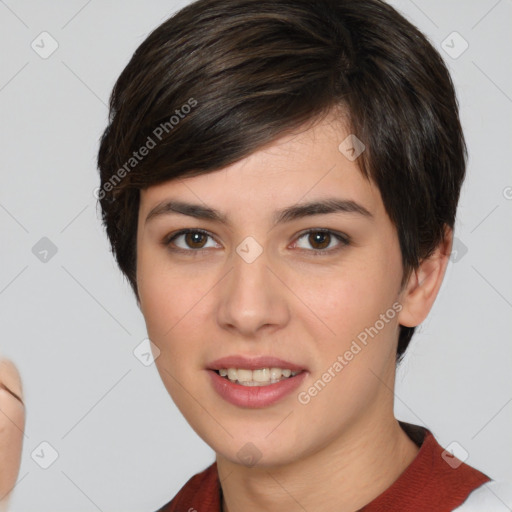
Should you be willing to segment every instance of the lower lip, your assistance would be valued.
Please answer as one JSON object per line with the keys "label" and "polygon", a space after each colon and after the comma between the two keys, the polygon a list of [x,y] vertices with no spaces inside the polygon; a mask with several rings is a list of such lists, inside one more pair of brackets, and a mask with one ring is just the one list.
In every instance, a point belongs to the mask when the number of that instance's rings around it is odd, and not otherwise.
{"label": "lower lip", "polygon": [[222,377],[212,370],[207,370],[211,377],[213,387],[218,394],[227,401],[234,405],[241,407],[254,408],[262,408],[272,405],[291,393],[301,385],[305,378],[308,372],[303,371],[295,376],[284,379],[276,383],[260,386],[246,386],[231,382],[229,379]]}

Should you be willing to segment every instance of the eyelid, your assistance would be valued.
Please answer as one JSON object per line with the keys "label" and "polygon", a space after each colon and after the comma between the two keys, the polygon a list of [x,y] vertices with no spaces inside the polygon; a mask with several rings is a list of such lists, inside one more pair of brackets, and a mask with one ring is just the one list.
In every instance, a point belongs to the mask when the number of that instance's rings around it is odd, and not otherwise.
{"label": "eyelid", "polygon": [[298,249],[310,253],[314,255],[322,255],[333,254],[345,247],[351,244],[351,238],[347,235],[343,233],[330,229],[326,228],[308,228],[308,229],[300,233],[296,236],[294,244],[300,239],[309,234],[314,233],[325,233],[329,234],[341,243],[334,247],[335,248],[321,250],[309,249]]}
{"label": "eyelid", "polygon": [[[206,230],[199,228],[185,228],[172,233],[164,237],[162,244],[167,247],[171,245],[171,242],[177,238],[184,235],[191,233],[200,233],[215,240],[216,243],[218,243],[214,236]],[[202,248],[198,249],[184,249],[177,247],[170,249],[177,252],[198,253],[207,249]]]}

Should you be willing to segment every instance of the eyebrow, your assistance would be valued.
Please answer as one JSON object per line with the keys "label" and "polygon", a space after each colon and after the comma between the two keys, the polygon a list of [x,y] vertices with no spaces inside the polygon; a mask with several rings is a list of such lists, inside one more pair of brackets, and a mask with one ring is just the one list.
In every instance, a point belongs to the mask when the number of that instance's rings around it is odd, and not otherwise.
{"label": "eyebrow", "polygon": [[[368,218],[373,218],[373,216],[365,207],[354,201],[350,200],[335,198],[324,199],[290,206],[275,212],[273,216],[273,221],[274,225],[283,223],[314,215],[336,213],[355,213]],[[230,224],[227,216],[219,211],[207,206],[175,200],[169,200],[156,205],[149,213],[146,218],[145,223],[159,216],[165,215],[176,214],[174,213],[190,216],[199,219],[219,222],[226,225]]]}

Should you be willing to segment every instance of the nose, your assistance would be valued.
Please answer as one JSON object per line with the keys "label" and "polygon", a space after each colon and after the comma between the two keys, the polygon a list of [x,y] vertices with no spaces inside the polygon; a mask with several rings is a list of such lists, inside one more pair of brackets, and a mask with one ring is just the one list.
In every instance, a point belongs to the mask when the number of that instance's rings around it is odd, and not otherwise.
{"label": "nose", "polygon": [[260,335],[264,330],[266,334],[282,328],[291,320],[286,287],[278,276],[279,272],[270,265],[265,250],[253,261],[244,259],[244,257],[235,252],[231,258],[233,267],[224,280],[220,293],[220,298],[217,310],[217,322],[223,329],[231,331],[241,337],[254,338]]}

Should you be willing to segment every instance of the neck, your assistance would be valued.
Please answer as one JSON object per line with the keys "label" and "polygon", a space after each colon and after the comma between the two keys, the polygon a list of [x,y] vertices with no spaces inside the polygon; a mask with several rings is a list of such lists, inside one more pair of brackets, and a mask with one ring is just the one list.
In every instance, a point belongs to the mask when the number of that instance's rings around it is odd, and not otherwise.
{"label": "neck", "polygon": [[313,454],[287,464],[269,468],[261,467],[247,468],[217,455],[217,466],[223,490],[223,512],[238,512],[246,510],[263,510],[275,512],[299,507],[317,512],[326,512],[334,510],[341,512],[354,512],[373,500],[393,483],[413,460],[419,449],[402,429],[393,415],[389,414],[388,422],[364,420],[364,429],[359,423],[355,424],[334,441]]}

